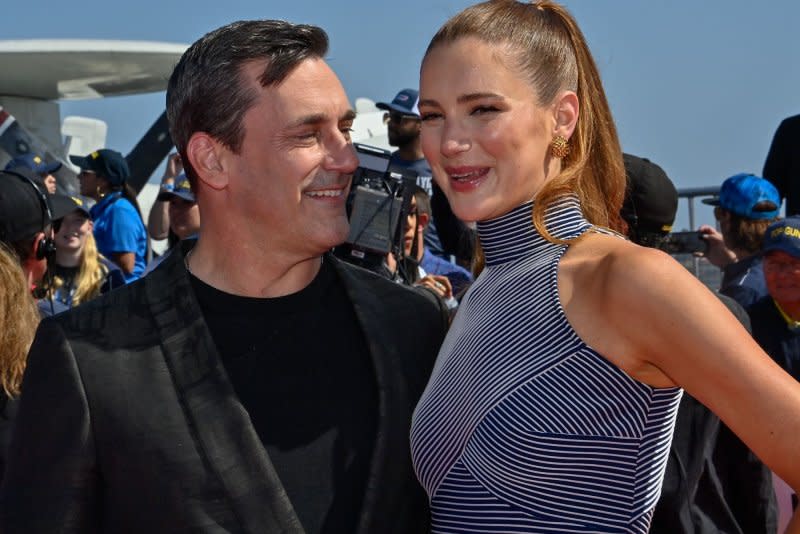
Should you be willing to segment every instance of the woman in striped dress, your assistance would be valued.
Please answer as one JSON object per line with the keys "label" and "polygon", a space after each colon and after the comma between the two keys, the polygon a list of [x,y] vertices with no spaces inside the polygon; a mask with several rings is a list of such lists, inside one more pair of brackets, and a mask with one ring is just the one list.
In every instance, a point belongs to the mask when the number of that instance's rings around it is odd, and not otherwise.
{"label": "woman in striped dress", "polygon": [[446,23],[431,42],[421,66],[420,103],[423,151],[456,216],[476,223],[486,266],[463,300],[414,417],[411,433],[412,452],[418,477],[430,496],[434,532],[646,533],[659,492],[682,387],[715,411],[766,463],[796,487],[800,485],[800,386],[768,358],[722,304],[681,266],[660,251],[634,246],[607,229],[622,229],[618,215],[626,186],[621,151],[597,69],[576,22],[562,7],[547,1],[526,4],[510,0],[496,0],[470,7]]}

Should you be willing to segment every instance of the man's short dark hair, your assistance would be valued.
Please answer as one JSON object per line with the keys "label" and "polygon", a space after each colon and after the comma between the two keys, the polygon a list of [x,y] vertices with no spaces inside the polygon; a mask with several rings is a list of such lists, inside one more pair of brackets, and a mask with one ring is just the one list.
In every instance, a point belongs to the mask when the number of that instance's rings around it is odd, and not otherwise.
{"label": "man's short dark hair", "polygon": [[196,187],[196,175],[186,154],[186,145],[194,132],[206,132],[236,153],[240,150],[243,135],[242,118],[253,104],[257,95],[249,85],[242,82],[241,71],[243,66],[254,61],[265,61],[264,70],[258,80],[264,88],[281,83],[299,63],[310,58],[322,58],[328,51],[328,36],[320,27],[275,20],[237,21],[208,33],[189,47],[176,66],[169,80],[166,99],[171,138],[181,155],[187,176]]}

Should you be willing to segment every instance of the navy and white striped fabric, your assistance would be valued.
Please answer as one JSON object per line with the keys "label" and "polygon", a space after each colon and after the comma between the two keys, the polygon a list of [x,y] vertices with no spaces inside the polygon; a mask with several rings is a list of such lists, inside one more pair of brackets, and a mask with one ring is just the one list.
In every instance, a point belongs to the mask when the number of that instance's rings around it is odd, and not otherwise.
{"label": "navy and white striped fabric", "polygon": [[[467,293],[441,349],[431,379],[415,411],[411,433],[412,453],[417,473],[431,500],[433,533],[646,533],[660,490],[681,390],[677,388],[657,389],[634,380],[585,344],[567,322],[557,292],[557,264],[568,247],[545,241],[533,227],[530,202],[501,217],[477,226],[487,266]],[[577,198],[567,198],[549,208],[545,220],[551,235],[564,239],[578,236],[591,227],[582,216]]]}

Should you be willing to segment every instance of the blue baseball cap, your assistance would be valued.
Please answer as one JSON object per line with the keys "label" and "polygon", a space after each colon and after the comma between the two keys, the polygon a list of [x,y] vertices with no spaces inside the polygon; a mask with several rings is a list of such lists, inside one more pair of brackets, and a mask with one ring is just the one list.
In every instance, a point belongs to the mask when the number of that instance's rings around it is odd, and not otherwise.
{"label": "blue baseball cap", "polygon": [[[719,207],[745,218],[759,220],[772,219],[778,216],[781,203],[780,195],[774,185],[765,179],[748,173],[742,173],[727,178],[722,184],[719,196],[711,199],[702,199],[703,203]],[[773,206],[757,206],[763,202],[768,202]]]}
{"label": "blue baseball cap", "polygon": [[195,203],[196,199],[192,190],[190,182],[184,173],[180,173],[175,180],[175,184],[169,184],[172,186],[163,186],[157,197],[157,201],[168,201],[175,197],[177,197],[189,202]]}
{"label": "blue baseball cap", "polygon": [[772,223],[766,230],[762,245],[762,249],[764,253],[772,251],[782,251],[795,257],[800,259],[800,216],[792,216]]}
{"label": "blue baseball cap", "polygon": [[62,163],[58,161],[54,161],[49,163],[45,162],[44,158],[37,154],[32,153],[28,153],[14,157],[6,166],[4,170],[9,170],[17,168],[27,168],[39,175],[47,175],[57,171],[62,167]]}
{"label": "blue baseball cap", "polygon": [[131,174],[125,157],[119,152],[109,149],[102,149],[93,152],[84,157],[74,156],[70,156],[70,161],[84,170],[91,171],[107,179],[112,186],[118,186],[123,184]]}
{"label": "blue baseball cap", "polygon": [[390,103],[381,102],[376,103],[376,107],[380,109],[399,112],[400,113],[408,115],[420,116],[418,106],[419,95],[417,90],[407,88],[400,91]]}

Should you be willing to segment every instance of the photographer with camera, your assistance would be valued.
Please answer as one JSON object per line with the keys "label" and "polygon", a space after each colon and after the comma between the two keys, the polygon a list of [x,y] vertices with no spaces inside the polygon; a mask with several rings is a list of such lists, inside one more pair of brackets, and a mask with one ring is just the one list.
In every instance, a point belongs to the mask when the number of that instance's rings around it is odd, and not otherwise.
{"label": "photographer with camera", "polygon": [[778,218],[781,200],[777,190],[768,180],[751,174],[741,173],[726,179],[723,183],[718,198],[704,199],[703,203],[714,206],[714,216],[719,223],[720,231],[703,224],[699,229],[708,244],[708,251],[702,254],[710,263],[722,269],[723,277],[719,291],[735,300],[745,309],[768,294],[763,274],[761,251],[762,241],[766,228]]}

